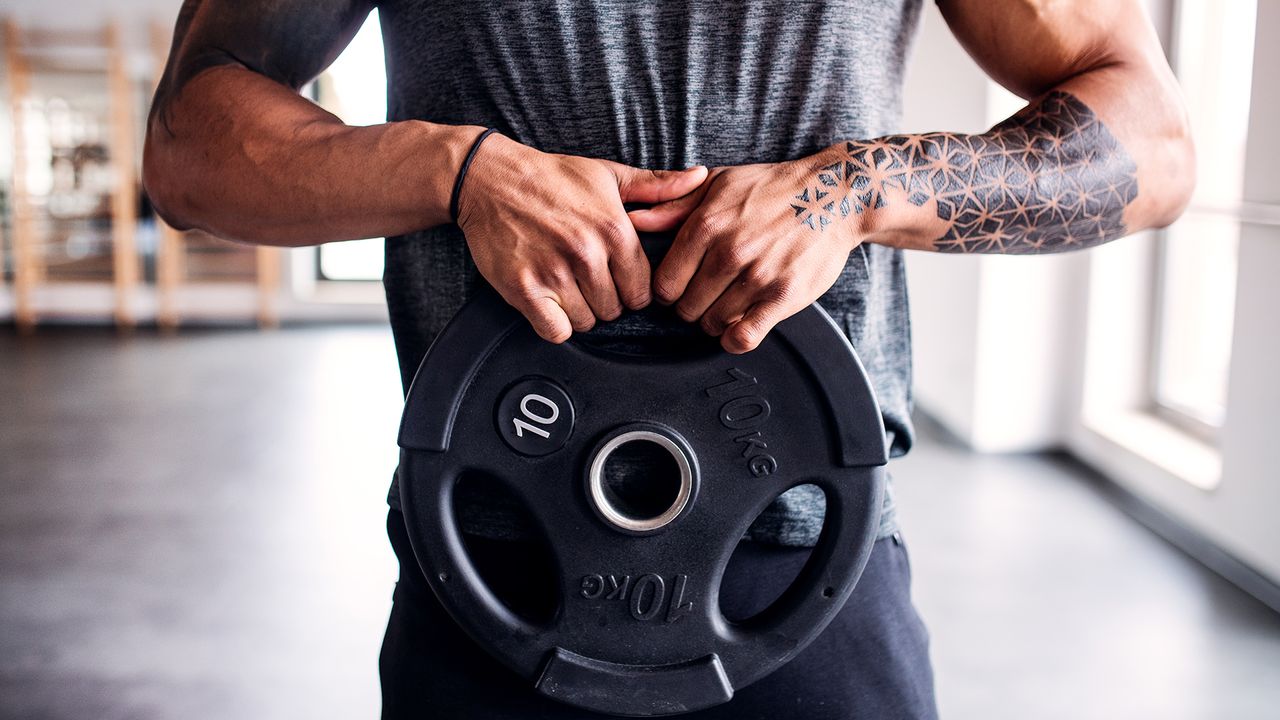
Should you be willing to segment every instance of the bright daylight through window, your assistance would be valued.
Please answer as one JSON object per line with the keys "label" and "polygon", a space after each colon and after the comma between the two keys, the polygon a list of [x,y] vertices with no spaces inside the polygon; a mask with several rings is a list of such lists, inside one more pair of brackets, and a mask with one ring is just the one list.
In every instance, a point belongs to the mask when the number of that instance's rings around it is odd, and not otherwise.
{"label": "bright daylight through window", "polygon": [[1160,261],[1160,290],[1157,307],[1157,331],[1153,369],[1153,400],[1161,415],[1210,437],[1223,423],[1232,337],[1245,148],[1250,99],[1256,3],[1252,0],[1180,0],[1174,48],[1175,67],[1187,98],[1197,151],[1198,181],[1190,210],[1165,232]]}
{"label": "bright daylight through window", "polygon": [[[318,91],[322,104],[351,125],[370,125],[384,122],[386,118],[386,81],[383,48],[377,10],[370,15],[351,43],[320,79]],[[383,268],[383,238],[329,244],[319,247],[319,280],[381,280]]]}

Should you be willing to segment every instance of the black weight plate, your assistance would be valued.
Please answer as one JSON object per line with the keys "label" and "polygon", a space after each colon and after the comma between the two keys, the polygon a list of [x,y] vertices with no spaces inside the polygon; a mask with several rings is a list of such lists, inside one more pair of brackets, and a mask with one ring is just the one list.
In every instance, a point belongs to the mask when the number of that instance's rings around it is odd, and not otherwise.
{"label": "black weight plate", "polygon": [[[775,670],[815,638],[844,603],[865,563],[877,529],[886,453],[883,425],[869,383],[847,340],[816,304],[779,325],[758,349],[743,356],[704,350],[623,356],[577,340],[556,346],[543,341],[494,293],[486,291],[466,305],[431,347],[410,391],[400,432],[402,503],[415,555],[445,608],[477,642],[549,697],[592,710],[623,715],[658,715],[691,711],[729,700],[735,690]],[[507,484],[540,524],[556,560],[561,607],[546,625],[534,625],[512,614],[483,584],[464,551],[450,500],[456,480],[466,471],[482,471]],[[743,623],[730,623],[719,612],[718,591],[726,563],[750,522],[784,490],[806,482],[819,486],[827,496],[827,521],[811,560],[789,590],[764,613]],[[686,504],[671,521],[652,531],[636,532],[610,524],[590,498],[591,453],[628,428],[651,429],[688,454],[695,479]],[[540,433],[509,439],[521,415]],[[518,404],[531,393],[545,398],[523,408]],[[533,437],[549,443],[543,447],[522,442]],[[568,417],[564,433],[552,426]]]}

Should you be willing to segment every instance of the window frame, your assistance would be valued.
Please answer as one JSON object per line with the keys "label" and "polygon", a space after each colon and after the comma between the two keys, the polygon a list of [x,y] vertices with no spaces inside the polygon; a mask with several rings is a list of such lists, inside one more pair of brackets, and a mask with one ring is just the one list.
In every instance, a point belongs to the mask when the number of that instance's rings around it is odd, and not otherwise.
{"label": "window frame", "polygon": [[[1146,365],[1146,389],[1148,411],[1157,418],[1190,435],[1215,447],[1219,447],[1222,437],[1222,426],[1209,420],[1199,409],[1171,400],[1163,394],[1160,384],[1162,356],[1167,322],[1165,306],[1169,281],[1167,275],[1169,244],[1172,226],[1158,230],[1152,261],[1151,306],[1152,318]],[[1228,206],[1211,206],[1194,200],[1184,213],[1183,217],[1195,215],[1226,217],[1240,227],[1248,222],[1250,213],[1243,200]],[[1181,32],[1184,15],[1185,0],[1172,0],[1169,7],[1170,38],[1168,56],[1176,75],[1182,62]],[[1249,96],[1252,103],[1252,87]],[[1251,76],[1255,68],[1250,67]]]}

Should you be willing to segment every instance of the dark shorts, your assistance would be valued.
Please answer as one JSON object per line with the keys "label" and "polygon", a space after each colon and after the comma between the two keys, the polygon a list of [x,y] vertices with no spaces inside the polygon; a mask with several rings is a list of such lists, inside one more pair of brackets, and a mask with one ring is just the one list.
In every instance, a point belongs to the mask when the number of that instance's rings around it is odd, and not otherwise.
{"label": "dark shorts", "polygon": [[[907,553],[899,535],[877,541],[861,579],[846,606],[819,638],[788,664],[756,683],[738,690],[730,703],[684,716],[693,720],[711,719],[904,720],[937,718],[927,633],[910,600],[910,571]],[[402,567],[380,659],[384,719],[585,719],[605,717],[559,704],[536,694],[529,683],[488,655],[454,624],[434,596],[411,553],[401,512],[390,511],[387,530]],[[739,566],[728,571],[722,593],[726,603],[758,608],[761,597],[774,598],[782,589],[769,586],[768,579],[793,577],[807,556],[806,550],[748,543],[733,558]],[[487,541],[471,549],[505,559],[513,575],[520,573],[521,563],[507,541]]]}

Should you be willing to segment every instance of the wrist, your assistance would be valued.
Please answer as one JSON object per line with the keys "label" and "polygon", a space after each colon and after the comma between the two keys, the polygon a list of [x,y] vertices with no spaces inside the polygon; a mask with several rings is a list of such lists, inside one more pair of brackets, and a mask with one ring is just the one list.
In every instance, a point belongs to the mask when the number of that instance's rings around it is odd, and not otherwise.
{"label": "wrist", "polygon": [[[461,168],[476,139],[486,128],[479,126],[463,126],[443,125],[417,121],[406,121],[411,131],[417,135],[415,146],[424,149],[416,158],[405,159],[413,163],[414,184],[422,191],[419,200],[423,215],[423,227],[433,227],[451,222],[450,207],[455,183]],[[429,162],[421,162],[422,157],[429,158]]]}
{"label": "wrist", "polygon": [[468,172],[476,156],[485,140],[496,133],[496,128],[487,128],[477,136],[471,145],[457,173],[452,190],[450,202],[450,219],[455,224],[460,223],[460,214],[459,210],[460,198]]}
{"label": "wrist", "polygon": [[828,215],[832,221],[824,230],[833,231],[844,248],[850,251],[866,239],[877,221],[877,209],[859,201],[858,194],[866,192],[867,185],[858,183],[850,175],[855,171],[849,160],[845,141],[840,141],[802,160],[801,180],[798,186],[816,196],[820,192],[830,193],[829,198],[822,198],[822,202],[832,201],[833,205]]}
{"label": "wrist", "polygon": [[[891,151],[884,139],[867,141],[841,141],[813,155],[815,169],[811,174],[811,185],[819,186],[823,179],[820,174],[825,172],[827,183],[836,181],[835,191],[848,200],[848,213],[839,213],[854,247],[862,243],[872,243],[904,248],[928,247],[940,233],[936,205],[930,197],[919,204],[907,196],[911,192],[908,168],[897,166],[896,161],[874,154]],[[850,153],[850,144],[860,147],[861,153]]]}
{"label": "wrist", "polygon": [[498,132],[494,132],[476,146],[480,133],[472,134],[459,164],[458,171],[473,147],[476,149],[459,190],[457,206],[457,216],[452,220],[464,228],[475,207],[477,199],[502,195],[502,190],[522,182],[518,177],[514,177],[516,169],[535,165],[536,161],[530,154],[541,154],[537,150],[512,139]]}

